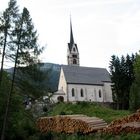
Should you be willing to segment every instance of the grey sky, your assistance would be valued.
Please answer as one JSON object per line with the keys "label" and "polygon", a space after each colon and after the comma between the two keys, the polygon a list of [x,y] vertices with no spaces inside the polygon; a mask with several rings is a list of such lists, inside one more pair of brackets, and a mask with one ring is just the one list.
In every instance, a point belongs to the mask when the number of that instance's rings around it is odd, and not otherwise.
{"label": "grey sky", "polygon": [[[67,54],[67,43],[69,42],[70,32],[70,13],[72,17],[73,32],[74,34],[74,39],[78,46],[80,54],[80,63],[82,66],[99,67],[104,67],[108,68],[111,55],[115,54],[119,56],[133,53],[137,52],[140,48],[140,0],[17,0],[20,7],[26,6],[30,12],[31,15],[36,28],[37,28],[39,35],[40,42],[42,45],[47,44],[46,49],[41,57],[43,62],[49,62],[61,64],[67,64],[66,56]],[[0,9],[4,9],[6,7],[8,0],[0,0]]]}

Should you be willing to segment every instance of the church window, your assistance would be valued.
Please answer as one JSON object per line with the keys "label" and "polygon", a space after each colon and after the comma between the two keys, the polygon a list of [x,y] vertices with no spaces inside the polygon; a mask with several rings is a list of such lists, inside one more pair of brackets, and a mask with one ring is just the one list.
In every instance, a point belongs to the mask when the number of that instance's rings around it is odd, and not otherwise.
{"label": "church window", "polygon": [[77,64],[77,63],[76,59],[73,59],[73,64]]}
{"label": "church window", "polygon": [[101,90],[99,90],[99,98],[101,98]]}
{"label": "church window", "polygon": [[84,93],[82,88],[80,91],[81,97],[84,97]]}
{"label": "church window", "polygon": [[73,49],[74,53],[76,50],[74,47]]}
{"label": "church window", "polygon": [[73,87],[72,89],[72,97],[76,96],[75,95],[75,91]]}

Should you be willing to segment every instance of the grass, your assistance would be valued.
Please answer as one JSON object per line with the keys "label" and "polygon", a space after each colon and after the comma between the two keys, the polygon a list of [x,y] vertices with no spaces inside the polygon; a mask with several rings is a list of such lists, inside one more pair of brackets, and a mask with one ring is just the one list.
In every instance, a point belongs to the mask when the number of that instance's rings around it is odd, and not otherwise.
{"label": "grass", "polygon": [[51,116],[62,114],[83,114],[89,116],[95,116],[103,119],[107,122],[109,123],[113,120],[124,117],[125,116],[130,114],[130,111],[122,110],[114,110],[110,108],[108,108],[104,106],[94,103],[80,102],[79,102],[75,104],[69,103],[60,103],[56,104],[53,108],[49,113],[48,115]]}
{"label": "grass", "polygon": [[138,134],[130,134],[114,135],[103,135],[97,134],[83,135],[75,133],[76,134],[68,134],[60,133],[62,134],[57,133],[53,133],[51,132],[49,133],[45,135],[44,135],[43,139],[40,140],[140,140],[140,135]]}

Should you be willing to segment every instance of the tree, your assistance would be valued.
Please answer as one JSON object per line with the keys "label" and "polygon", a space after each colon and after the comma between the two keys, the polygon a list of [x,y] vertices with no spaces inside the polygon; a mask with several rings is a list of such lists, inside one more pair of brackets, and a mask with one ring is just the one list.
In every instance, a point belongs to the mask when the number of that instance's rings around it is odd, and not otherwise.
{"label": "tree", "polygon": [[111,78],[113,84],[112,87],[113,98],[114,102],[118,103],[117,104],[117,108],[119,109],[119,106],[121,98],[120,99],[121,95],[120,88],[119,87],[120,79],[119,75],[120,77],[120,62],[119,58],[114,55],[111,57],[110,65],[109,68],[110,68]]}
{"label": "tree", "polygon": [[114,103],[115,101],[117,104],[117,108],[124,109],[128,109],[129,107],[129,96],[130,88],[134,79],[133,64],[135,60],[135,56],[132,54],[131,58],[128,54],[126,57],[122,56],[121,59],[114,55],[113,55],[111,60],[110,63],[110,67],[111,79],[113,84],[112,87]]}
{"label": "tree", "polygon": [[[26,66],[33,65],[38,62],[38,56],[42,51],[42,49],[40,49],[38,43],[37,45],[37,40],[38,36],[35,34],[37,33],[34,29],[34,24],[33,26],[32,19],[30,17],[29,11],[25,8],[24,8],[22,13],[19,19],[16,23],[15,30],[13,30],[11,42],[13,45],[13,47],[9,49],[11,50],[15,50],[14,53],[15,54],[11,54],[11,58],[13,58],[15,64],[14,69],[12,81],[11,92],[12,92],[13,85],[15,81],[15,77],[17,66]],[[17,46],[17,48],[14,47]]]}
{"label": "tree", "polygon": [[9,93],[9,88],[6,87],[10,87],[11,83],[10,79],[9,79],[8,75],[4,70],[3,75],[3,80],[2,84],[0,88],[1,93],[0,96],[0,115],[1,113],[0,118],[0,130],[2,130],[2,124],[4,116],[5,107],[5,103],[7,100],[7,93]]}
{"label": "tree", "polygon": [[0,87],[1,85],[3,73],[3,68],[4,60],[6,53],[6,49],[8,46],[9,40],[10,42],[11,33],[14,27],[14,24],[17,19],[18,15],[18,7],[16,5],[16,0],[10,0],[9,5],[8,3],[8,8],[4,11],[0,18],[0,46],[2,49],[3,50],[2,53],[1,67],[0,74]]}
{"label": "tree", "polygon": [[[12,99],[10,105],[9,116],[7,126],[5,132],[5,139],[9,140],[18,139],[26,140],[27,139],[31,139],[28,137],[32,137],[31,138],[35,136],[36,139],[37,137],[37,131],[35,127],[35,120],[33,120],[32,115],[28,112],[25,110],[23,102],[23,97],[19,92],[18,88],[16,87],[14,87],[14,94],[12,95]],[[0,95],[0,130],[2,129],[3,119],[5,112],[5,102],[7,101],[7,97],[9,92],[9,88],[6,88],[11,86],[11,81],[10,77],[8,73],[4,71],[3,74],[3,80],[1,88],[2,93]]]}
{"label": "tree", "polygon": [[140,55],[136,55],[136,60],[134,64],[134,71],[135,79],[131,87],[130,94],[130,101],[129,99],[130,106],[130,110],[135,110],[139,108],[140,108]]}
{"label": "tree", "polygon": [[38,33],[34,30],[34,26],[30,17],[29,10],[28,12],[27,8],[24,8],[22,13],[19,18],[15,23],[15,28],[12,32],[11,41],[9,45],[12,46],[10,49],[13,53],[10,54],[10,56],[13,60],[15,64],[14,65],[14,69],[12,77],[11,85],[8,97],[5,114],[2,131],[1,140],[4,140],[4,134],[5,132],[8,115],[11,99],[13,91],[15,80],[17,66],[24,66],[33,65],[33,64],[38,62],[38,56],[42,51],[42,47],[40,50],[38,43],[37,45],[37,40],[38,36],[36,34]]}
{"label": "tree", "polygon": [[17,69],[18,71],[17,77],[16,80],[16,84],[17,82],[16,86],[18,86],[20,90],[20,94],[21,93],[24,95],[31,97],[35,99],[41,97],[39,96],[43,96],[46,92],[47,94],[48,88],[46,84],[46,82],[44,86],[44,82],[47,78],[48,80],[48,71],[45,71],[41,70],[41,68],[43,64],[33,64],[35,65],[31,65],[26,67],[21,67]]}

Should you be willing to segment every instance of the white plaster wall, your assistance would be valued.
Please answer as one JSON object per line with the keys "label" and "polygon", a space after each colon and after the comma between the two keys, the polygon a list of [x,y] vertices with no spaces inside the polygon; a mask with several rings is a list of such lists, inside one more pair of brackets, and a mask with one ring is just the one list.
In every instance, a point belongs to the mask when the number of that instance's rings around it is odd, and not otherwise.
{"label": "white plaster wall", "polygon": [[[89,101],[100,102],[104,102],[104,99],[103,94],[104,96],[103,90],[103,86],[92,85],[88,85],[72,84],[68,84],[68,95],[69,101],[75,102],[76,101]],[[75,90],[75,95],[76,96],[72,97],[72,88],[76,89]],[[81,97],[80,90],[83,89],[84,93],[84,97]],[[101,97],[99,97],[99,90],[101,90]]]}
{"label": "white plaster wall", "polygon": [[104,83],[104,85],[103,89],[105,93],[105,94],[104,98],[105,102],[113,102],[112,95],[111,84],[113,83]]}
{"label": "white plaster wall", "polygon": [[63,70],[61,67],[60,75],[59,79],[58,90],[62,90],[61,89],[65,92],[63,93],[67,93],[67,86],[66,81]]}

